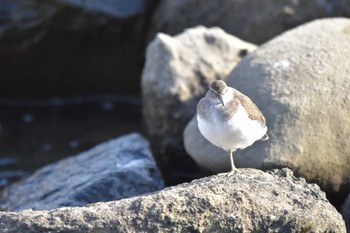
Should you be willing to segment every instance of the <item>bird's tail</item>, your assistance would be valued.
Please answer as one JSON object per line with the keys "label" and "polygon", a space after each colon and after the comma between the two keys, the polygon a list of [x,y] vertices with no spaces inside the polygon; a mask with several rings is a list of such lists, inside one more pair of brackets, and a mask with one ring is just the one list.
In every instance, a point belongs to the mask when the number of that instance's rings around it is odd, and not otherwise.
{"label": "bird's tail", "polygon": [[260,139],[263,141],[270,139],[268,138],[270,137],[266,134]]}

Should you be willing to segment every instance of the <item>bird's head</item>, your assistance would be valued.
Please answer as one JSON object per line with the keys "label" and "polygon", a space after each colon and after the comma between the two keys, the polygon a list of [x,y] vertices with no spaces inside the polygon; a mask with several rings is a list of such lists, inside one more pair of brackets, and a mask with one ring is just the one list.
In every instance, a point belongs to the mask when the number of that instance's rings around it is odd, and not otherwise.
{"label": "bird's head", "polygon": [[224,94],[227,92],[228,88],[225,82],[221,80],[216,80],[210,83],[210,87],[209,91],[211,96],[218,99],[223,106],[225,105],[223,99]]}

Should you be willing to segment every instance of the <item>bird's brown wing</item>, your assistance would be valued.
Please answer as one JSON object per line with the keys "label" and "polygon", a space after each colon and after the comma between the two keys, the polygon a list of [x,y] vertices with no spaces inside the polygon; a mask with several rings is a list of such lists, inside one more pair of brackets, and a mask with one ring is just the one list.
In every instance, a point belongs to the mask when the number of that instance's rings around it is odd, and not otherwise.
{"label": "bird's brown wing", "polygon": [[259,121],[262,125],[266,125],[266,123],[265,119],[263,115],[259,109],[253,102],[250,98],[237,91],[238,92],[236,96],[239,101],[240,101],[241,105],[245,108],[247,113],[248,113],[248,117],[252,120],[254,120]]}

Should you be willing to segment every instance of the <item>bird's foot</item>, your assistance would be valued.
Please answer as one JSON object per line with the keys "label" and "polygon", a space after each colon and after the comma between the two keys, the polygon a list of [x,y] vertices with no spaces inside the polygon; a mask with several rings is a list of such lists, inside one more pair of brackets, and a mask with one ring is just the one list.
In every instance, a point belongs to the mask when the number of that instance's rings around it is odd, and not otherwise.
{"label": "bird's foot", "polygon": [[223,176],[228,174],[225,172],[223,173],[218,173],[217,176]]}
{"label": "bird's foot", "polygon": [[219,173],[218,172],[217,176],[229,176],[234,175],[234,174],[239,172],[239,169],[235,168],[229,172]]}
{"label": "bird's foot", "polygon": [[226,172],[227,176],[231,176],[239,172],[239,169],[235,168],[231,170],[231,171],[227,173]]}

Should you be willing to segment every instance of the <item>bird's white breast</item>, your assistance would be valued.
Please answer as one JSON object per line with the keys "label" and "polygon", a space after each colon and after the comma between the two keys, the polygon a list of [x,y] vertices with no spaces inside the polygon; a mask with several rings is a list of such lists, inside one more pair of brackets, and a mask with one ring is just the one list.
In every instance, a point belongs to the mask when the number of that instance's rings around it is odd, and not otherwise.
{"label": "bird's white breast", "polygon": [[213,144],[226,150],[230,150],[243,149],[251,145],[256,141],[261,139],[267,131],[267,127],[261,125],[258,121],[249,119],[248,115],[243,106],[239,104],[238,110],[233,116],[232,118],[226,121],[219,117],[216,111],[212,111],[209,118],[206,120],[197,115],[198,125],[200,131],[205,138]]}

